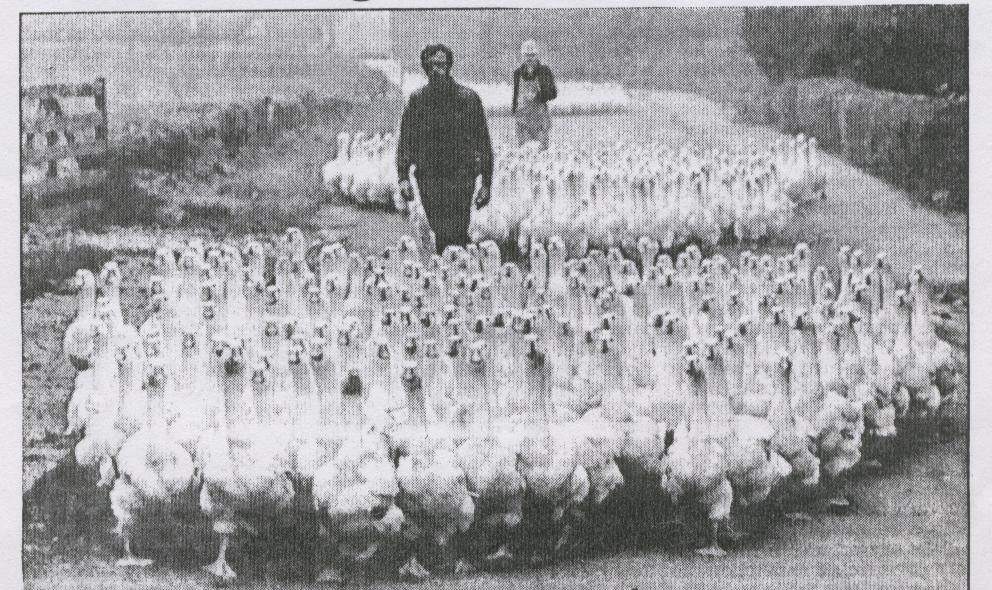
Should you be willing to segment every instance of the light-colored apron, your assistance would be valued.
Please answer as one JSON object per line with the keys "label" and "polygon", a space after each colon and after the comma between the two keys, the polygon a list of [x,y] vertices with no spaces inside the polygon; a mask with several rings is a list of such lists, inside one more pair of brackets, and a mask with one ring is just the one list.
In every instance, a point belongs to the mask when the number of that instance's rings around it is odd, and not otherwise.
{"label": "light-colored apron", "polygon": [[544,150],[548,145],[548,132],[551,126],[551,121],[547,105],[538,100],[540,85],[536,76],[529,81],[521,77],[518,89],[516,120],[517,137],[519,145],[534,141],[539,142]]}

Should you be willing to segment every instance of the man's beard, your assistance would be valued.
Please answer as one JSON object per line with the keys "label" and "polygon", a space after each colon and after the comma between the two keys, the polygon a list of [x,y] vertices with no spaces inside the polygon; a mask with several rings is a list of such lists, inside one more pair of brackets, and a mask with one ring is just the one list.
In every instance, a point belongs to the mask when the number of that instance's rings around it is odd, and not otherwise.
{"label": "man's beard", "polygon": [[442,86],[446,85],[451,82],[451,77],[449,72],[443,72],[431,71],[428,75],[428,80],[431,85],[438,85]]}

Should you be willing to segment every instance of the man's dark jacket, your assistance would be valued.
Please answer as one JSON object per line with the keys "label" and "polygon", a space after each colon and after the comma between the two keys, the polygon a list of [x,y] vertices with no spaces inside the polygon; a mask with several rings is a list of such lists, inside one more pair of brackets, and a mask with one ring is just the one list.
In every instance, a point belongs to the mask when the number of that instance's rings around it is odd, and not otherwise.
{"label": "man's dark jacket", "polygon": [[408,101],[402,117],[397,152],[397,173],[400,180],[408,179],[410,165],[414,163],[425,213],[436,238],[436,243],[439,253],[448,245],[465,245],[469,242],[468,227],[470,220],[475,177],[481,175],[485,188],[491,187],[493,168],[493,155],[490,137],[481,100],[474,91],[449,80],[442,84],[430,84],[414,92]]}
{"label": "man's dark jacket", "polygon": [[473,179],[481,173],[485,187],[491,186],[493,166],[492,145],[481,100],[476,92],[453,81],[440,85],[425,85],[410,96],[402,117],[397,152],[397,171],[399,180],[407,179],[410,165],[416,164],[419,176],[464,176]]}
{"label": "man's dark jacket", "polygon": [[515,70],[514,75],[512,110],[514,114],[517,110],[520,79],[532,80],[536,75],[539,85],[539,92],[537,98],[538,101],[545,103],[557,97],[557,90],[554,78],[550,69],[542,63],[535,66],[531,75],[527,75],[527,68],[526,64],[522,65]]}

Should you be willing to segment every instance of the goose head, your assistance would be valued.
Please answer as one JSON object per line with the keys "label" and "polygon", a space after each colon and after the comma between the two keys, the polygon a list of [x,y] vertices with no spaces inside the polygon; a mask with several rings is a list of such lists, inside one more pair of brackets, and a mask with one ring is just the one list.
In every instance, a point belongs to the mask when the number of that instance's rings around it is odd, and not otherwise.
{"label": "goose head", "polygon": [[252,365],[251,370],[251,375],[250,380],[253,385],[260,386],[267,384],[271,378],[272,366],[270,356],[266,354],[261,354]]}
{"label": "goose head", "polygon": [[96,281],[93,272],[85,268],[81,268],[76,271],[71,282],[71,287],[84,298],[87,297],[95,301],[96,293]]}
{"label": "goose head", "polygon": [[312,306],[320,304],[322,301],[322,296],[321,289],[315,285],[311,285],[307,290],[306,297],[307,295],[307,303]]}
{"label": "goose head", "polygon": [[924,282],[924,276],[921,265],[915,265],[910,273],[909,281],[912,289],[919,290]]}
{"label": "goose head", "polygon": [[419,336],[415,334],[407,334],[403,346],[403,352],[406,359],[413,359],[417,357],[421,350]]}
{"label": "goose head", "polygon": [[400,378],[401,383],[404,389],[407,393],[422,392],[423,383],[417,369],[417,363],[413,361],[405,361],[402,366]]}
{"label": "goose head", "polygon": [[815,326],[812,321],[809,311],[805,309],[799,309],[796,313],[793,322],[792,328],[798,331],[808,333],[813,333],[815,330]]}
{"label": "goose head", "polygon": [[270,308],[277,306],[280,302],[282,289],[276,285],[270,285],[266,287],[266,305]]}
{"label": "goose head", "polygon": [[244,357],[244,342],[240,339],[231,339],[224,341],[224,370],[227,375],[234,375],[244,368],[243,355]]}
{"label": "goose head", "polygon": [[145,382],[145,386],[150,390],[154,390],[160,392],[164,389],[166,381],[166,369],[161,359],[149,359],[146,361]]}
{"label": "goose head", "polygon": [[335,264],[340,259],[334,246],[340,246],[340,244],[327,244],[320,249],[320,253],[317,256],[317,266],[320,270],[321,276],[325,276],[334,271]]}
{"label": "goose head", "polygon": [[291,367],[302,365],[305,358],[307,357],[305,339],[303,335],[299,334],[295,334],[291,337],[288,352],[288,362]]}
{"label": "goose head", "polygon": [[285,340],[292,341],[293,338],[299,336],[298,323],[295,317],[288,316],[282,319],[281,328],[282,336]]}
{"label": "goose head", "polygon": [[374,343],[374,351],[375,349],[374,359],[378,361],[381,366],[388,366],[392,356],[388,343],[384,338],[378,338]]}
{"label": "goose head", "polygon": [[475,342],[469,347],[468,354],[468,362],[471,367],[481,370],[484,367],[486,358],[488,351],[488,344],[484,341],[480,340]]}
{"label": "goose head", "polygon": [[450,359],[457,359],[462,355],[463,343],[462,337],[456,334],[448,335],[446,354]]}
{"label": "goose head", "polygon": [[351,141],[349,133],[343,131],[337,134],[337,146],[336,159],[345,160],[349,158],[349,148]]}
{"label": "goose head", "polygon": [[308,350],[309,348],[310,359],[315,365],[319,365],[329,358],[326,352],[327,341],[324,336],[315,334],[310,338]]}
{"label": "goose head", "polygon": [[176,267],[176,262],[174,253],[171,248],[161,247],[156,249],[154,260],[154,267],[157,273],[166,276],[172,276]]}
{"label": "goose head", "polygon": [[691,352],[684,355],[685,371],[687,376],[694,382],[699,382],[703,377],[702,366],[699,357]]}

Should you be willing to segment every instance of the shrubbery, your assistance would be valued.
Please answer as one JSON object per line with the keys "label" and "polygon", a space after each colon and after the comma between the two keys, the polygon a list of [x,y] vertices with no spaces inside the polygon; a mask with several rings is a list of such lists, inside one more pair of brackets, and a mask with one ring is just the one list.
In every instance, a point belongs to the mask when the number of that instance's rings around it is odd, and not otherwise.
{"label": "shrubbery", "polygon": [[113,258],[110,251],[90,245],[68,243],[64,240],[54,240],[34,248],[24,248],[21,260],[21,300],[26,301],[47,292],[61,292],[65,290],[66,281],[72,277],[78,268],[86,268],[95,272],[99,271],[103,264]]}
{"label": "shrubbery", "polygon": [[968,93],[968,6],[889,5],[885,6],[799,7],[744,8],[743,37],[758,66],[776,83],[792,78],[837,76],[849,78],[872,87],[914,94],[934,94],[946,84],[946,91]]}
{"label": "shrubbery", "polygon": [[750,122],[775,125],[790,133],[802,132],[815,136],[824,148],[900,186],[920,199],[942,208],[966,210],[968,201],[968,6],[915,6],[787,7],[745,8],[742,35],[756,63],[778,87],[739,99],[738,110]]}
{"label": "shrubbery", "polygon": [[787,81],[766,95],[750,97],[739,104],[739,111],[749,122],[775,125],[789,133],[803,133],[816,137],[823,148],[843,157],[852,164],[870,171],[904,188],[923,200],[932,201],[939,207],[966,210],[968,201],[968,102],[875,90],[845,79],[814,79]]}

